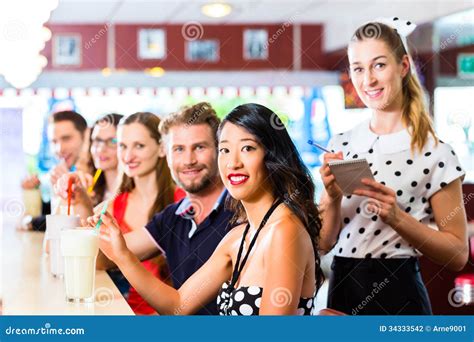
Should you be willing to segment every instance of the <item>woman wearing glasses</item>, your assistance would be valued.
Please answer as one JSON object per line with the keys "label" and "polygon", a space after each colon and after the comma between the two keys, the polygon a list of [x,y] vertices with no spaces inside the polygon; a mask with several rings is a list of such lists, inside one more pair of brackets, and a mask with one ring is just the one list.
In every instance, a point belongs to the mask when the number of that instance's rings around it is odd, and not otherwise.
{"label": "woman wearing glasses", "polygon": [[92,129],[91,136],[91,145],[90,149],[91,157],[91,167],[94,175],[97,169],[101,169],[102,171],[93,189],[92,197],[95,205],[110,198],[114,193],[117,186],[118,170],[117,145],[117,127],[123,116],[118,114],[108,114],[97,120]]}
{"label": "woman wearing glasses", "polygon": [[[117,128],[116,156],[120,166],[121,175],[118,180],[119,184],[111,201],[108,206],[107,212],[114,217],[122,234],[127,234],[146,225],[151,219],[153,215],[159,212],[174,201],[180,199],[181,191],[176,191],[161,143],[161,137],[157,128],[161,120],[154,114],[145,112],[139,112],[121,119]],[[136,314],[146,315],[157,313],[132,287],[127,294],[128,283],[119,270],[109,273]],[[75,211],[83,218],[93,214],[92,205],[86,194],[86,187],[78,174],[75,178],[73,193],[74,198]],[[95,162],[98,157],[101,166],[105,167],[112,163],[111,151],[104,153],[105,148],[111,150],[114,142],[112,134],[95,135],[93,130],[93,143],[97,148],[97,152],[93,158]],[[164,257],[158,256],[141,263],[144,267],[156,277],[169,283],[169,272]],[[60,187],[60,194],[63,198],[67,198],[67,178],[64,178]],[[103,205],[98,205],[95,211],[100,211]]]}

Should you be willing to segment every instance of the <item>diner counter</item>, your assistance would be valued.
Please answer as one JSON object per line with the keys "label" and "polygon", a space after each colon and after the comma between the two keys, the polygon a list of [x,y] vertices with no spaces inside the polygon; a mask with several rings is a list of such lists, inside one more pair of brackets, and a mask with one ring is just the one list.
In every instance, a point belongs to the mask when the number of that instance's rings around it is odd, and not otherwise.
{"label": "diner counter", "polygon": [[[12,224],[4,224],[1,242],[2,276],[3,296],[0,292],[0,299],[3,299],[3,309],[0,300],[0,314],[7,315],[135,315],[108,275],[105,271],[96,271],[96,281],[95,285],[96,299],[94,303],[86,304],[66,303],[63,279],[55,278],[50,274],[48,256],[42,253],[44,233],[36,232],[17,231]],[[474,271],[473,259],[469,261],[462,272],[451,272],[423,257],[420,261],[424,280],[431,298],[434,314],[465,314],[473,308],[463,307],[454,307],[448,303],[448,293],[454,286],[454,278],[461,274],[470,273]],[[469,222],[468,227],[468,235],[474,238],[474,222]]]}
{"label": "diner counter", "polygon": [[87,304],[66,303],[63,279],[54,277],[50,274],[48,255],[43,254],[42,248],[44,232],[17,231],[12,224],[3,225],[2,257],[3,271],[2,277],[3,283],[3,315],[134,315],[133,311],[105,271],[96,271],[95,292],[95,302]]}

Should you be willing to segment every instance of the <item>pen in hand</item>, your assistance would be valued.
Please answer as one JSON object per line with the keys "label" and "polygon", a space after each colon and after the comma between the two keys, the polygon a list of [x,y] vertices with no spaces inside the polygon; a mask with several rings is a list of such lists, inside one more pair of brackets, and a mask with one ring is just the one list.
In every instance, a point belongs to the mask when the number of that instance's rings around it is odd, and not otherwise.
{"label": "pen in hand", "polygon": [[[318,144],[311,140],[308,140],[307,143],[318,148],[328,153],[330,153],[334,154],[336,152],[332,151],[331,151],[324,147],[319,144]],[[336,158],[342,160],[343,160],[342,152],[339,152],[335,154],[340,154],[340,158]]]}
{"label": "pen in hand", "polygon": [[311,140],[308,140],[307,143],[318,148],[328,153],[335,153],[331,151],[330,151],[324,147],[318,144]]}

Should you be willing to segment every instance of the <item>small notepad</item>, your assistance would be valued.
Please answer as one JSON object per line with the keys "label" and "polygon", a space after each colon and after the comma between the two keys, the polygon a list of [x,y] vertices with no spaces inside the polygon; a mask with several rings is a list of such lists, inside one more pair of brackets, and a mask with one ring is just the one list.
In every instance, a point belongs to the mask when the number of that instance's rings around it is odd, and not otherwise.
{"label": "small notepad", "polygon": [[334,175],[337,183],[343,192],[345,196],[351,195],[355,189],[368,189],[368,187],[361,182],[362,177],[363,178],[375,179],[371,171],[368,163],[366,159],[363,159],[341,160],[336,160],[328,162],[328,165],[331,171]]}

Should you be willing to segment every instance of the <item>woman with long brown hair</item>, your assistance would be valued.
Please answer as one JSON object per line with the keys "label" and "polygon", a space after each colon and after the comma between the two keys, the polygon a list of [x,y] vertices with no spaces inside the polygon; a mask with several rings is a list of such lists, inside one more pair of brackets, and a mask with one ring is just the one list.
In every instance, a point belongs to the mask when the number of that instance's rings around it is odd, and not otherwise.
{"label": "woman with long brown hair", "polygon": [[[418,256],[423,255],[453,271],[462,269],[467,260],[466,216],[463,205],[461,185],[465,173],[451,147],[436,138],[429,113],[425,108],[423,94],[406,42],[406,36],[414,27],[413,23],[394,18],[365,24],[356,30],[347,48],[352,82],[359,96],[372,113],[371,118],[347,132],[334,136],[327,147],[335,153],[326,153],[320,171],[325,188],[321,202],[323,225],[321,233],[321,247],[323,251],[335,250],[329,287],[328,307],[351,314],[431,314],[431,307],[426,289],[421,278]],[[328,160],[367,158],[375,179],[361,179],[366,188],[357,190],[345,197],[328,165]],[[434,220],[437,227],[430,224]]]}
{"label": "woman with long brown hair", "polygon": [[[120,123],[117,134],[118,140],[118,155],[123,171],[117,195],[111,204],[113,215],[119,224],[121,231],[125,234],[145,226],[155,214],[159,212],[174,201],[175,188],[161,143],[161,137],[158,131],[160,120],[155,114],[144,112],[139,112],[124,118]],[[153,274],[163,280],[169,282],[169,274],[164,256],[159,256],[142,262],[143,266]],[[136,314],[151,314],[155,312],[137,292],[131,286],[127,301]]]}
{"label": "woman with long brown hair", "polygon": [[[111,199],[107,210],[115,219],[122,233],[127,234],[146,225],[154,215],[179,198],[179,192],[176,191],[166,159],[158,127],[160,120],[156,115],[146,112],[138,112],[122,119],[118,125],[117,134],[117,153],[121,171],[120,182],[116,194]],[[119,271],[109,271],[110,275],[126,297],[129,304],[136,314],[152,314],[156,311],[131,287],[126,294],[124,279]],[[92,214],[92,207],[79,177],[75,177],[73,202],[77,213],[84,217]],[[141,262],[150,273],[166,282],[170,282],[169,273],[164,257],[160,256]],[[66,197],[66,190],[63,185],[61,191],[62,197]],[[100,211],[104,204],[102,202],[95,211]],[[62,182],[67,185],[67,180]]]}

